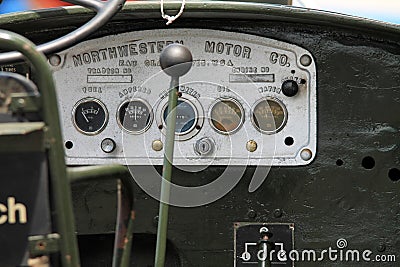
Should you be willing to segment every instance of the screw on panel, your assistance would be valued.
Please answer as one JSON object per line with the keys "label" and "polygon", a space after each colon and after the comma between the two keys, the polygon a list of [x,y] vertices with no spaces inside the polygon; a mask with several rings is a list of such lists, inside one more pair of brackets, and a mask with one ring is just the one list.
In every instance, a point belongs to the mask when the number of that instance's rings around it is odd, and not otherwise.
{"label": "screw on panel", "polygon": [[253,219],[257,216],[257,212],[254,210],[249,210],[247,214],[248,217],[252,219]]}
{"label": "screw on panel", "polygon": [[152,149],[155,151],[161,151],[163,148],[163,142],[160,140],[154,140],[152,143]]}
{"label": "screw on panel", "polygon": [[378,245],[377,250],[379,252],[384,252],[386,249],[386,245],[382,243]]}
{"label": "screw on panel", "polygon": [[53,66],[55,67],[60,65],[62,60],[61,61],[61,57],[57,54],[53,54],[55,55],[51,55],[49,58],[49,63]]}
{"label": "screw on panel", "polygon": [[279,218],[282,217],[283,213],[281,209],[275,209],[273,213],[273,214],[275,218]]}
{"label": "screw on panel", "polygon": [[253,140],[249,140],[246,144],[246,148],[249,152],[253,152],[257,150],[257,143]]}
{"label": "screw on panel", "polygon": [[300,157],[305,161],[307,161],[311,159],[312,157],[312,151],[309,149],[303,149],[300,154]]}
{"label": "screw on panel", "polygon": [[312,60],[310,56],[308,55],[303,55],[302,57],[301,55],[300,62],[301,64],[306,67],[310,65],[312,62]]}

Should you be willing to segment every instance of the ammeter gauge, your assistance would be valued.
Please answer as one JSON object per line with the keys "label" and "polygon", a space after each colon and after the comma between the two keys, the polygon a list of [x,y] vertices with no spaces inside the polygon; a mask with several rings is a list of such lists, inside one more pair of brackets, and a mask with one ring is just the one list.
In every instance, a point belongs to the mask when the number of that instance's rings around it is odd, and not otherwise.
{"label": "ammeter gauge", "polygon": [[150,127],[153,120],[153,114],[152,109],[148,103],[141,99],[136,99],[124,102],[120,106],[117,113],[117,120],[119,125],[125,130],[130,133],[137,134],[143,133]]}

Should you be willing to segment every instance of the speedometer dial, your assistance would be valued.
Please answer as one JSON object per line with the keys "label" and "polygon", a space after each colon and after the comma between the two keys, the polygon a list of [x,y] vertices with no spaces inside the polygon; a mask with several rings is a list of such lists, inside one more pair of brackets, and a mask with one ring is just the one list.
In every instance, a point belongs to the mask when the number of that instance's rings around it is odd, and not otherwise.
{"label": "speedometer dial", "polygon": [[235,132],[240,128],[243,123],[244,117],[244,112],[243,108],[238,101],[232,98],[225,99],[220,99],[212,106],[210,114],[211,125],[217,132],[225,134],[229,134]]}
{"label": "speedometer dial", "polygon": [[[182,135],[186,134],[192,130],[195,125],[197,118],[197,116],[195,108],[186,100],[178,100],[176,110],[176,120],[175,133],[178,135]],[[168,113],[168,105],[166,105],[163,112],[163,119],[166,126],[166,124]]]}

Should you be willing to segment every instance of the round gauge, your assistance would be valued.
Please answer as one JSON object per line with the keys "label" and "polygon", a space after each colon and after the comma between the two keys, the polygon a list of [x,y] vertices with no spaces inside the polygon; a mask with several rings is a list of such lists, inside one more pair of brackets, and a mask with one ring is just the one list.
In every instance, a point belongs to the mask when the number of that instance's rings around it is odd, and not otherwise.
{"label": "round gauge", "polygon": [[[182,95],[178,98],[176,110],[175,138],[175,140],[179,141],[183,141],[188,140],[195,136],[201,131],[204,121],[204,112],[202,107],[198,99],[188,94],[182,93]],[[163,134],[166,135],[167,125],[166,121],[168,116],[168,98],[162,98],[158,104],[156,114],[158,114],[156,117],[158,127]]]}
{"label": "round gauge", "polygon": [[100,133],[105,127],[107,123],[108,119],[108,112],[104,104],[100,100],[93,98],[86,98],[81,100],[76,103],[73,109],[73,122],[76,128],[81,132],[88,135],[94,135]]}
{"label": "round gauge", "polygon": [[228,98],[230,99],[220,99],[216,102],[214,104],[211,109],[210,115],[211,123],[212,127],[219,132],[224,134],[228,134],[232,133],[236,131],[240,128],[243,123],[244,117],[244,111],[242,107],[238,101],[234,99]]}
{"label": "round gauge", "polygon": [[[182,135],[186,134],[192,130],[195,126],[197,119],[197,113],[194,107],[188,100],[184,99],[180,99],[177,103],[176,112],[176,120],[175,133],[179,135]],[[163,113],[163,119],[165,126],[168,114],[168,106],[167,104],[164,108]]]}
{"label": "round gauge", "polygon": [[125,130],[130,133],[139,134],[145,132],[150,126],[152,122],[153,118],[152,108],[143,100],[139,99],[136,99],[124,102],[123,102],[118,109],[117,114],[117,120],[119,125]]}
{"label": "round gauge", "polygon": [[[29,80],[17,73],[8,73],[9,77],[5,76],[0,78],[0,114],[9,112],[9,106],[11,103],[12,98],[12,94],[17,93],[25,93],[36,94],[38,91],[31,91],[32,88],[26,86],[31,84],[34,89],[37,87]],[[24,80],[26,84],[23,84]],[[21,81],[17,79],[23,80]]]}
{"label": "round gauge", "polygon": [[254,107],[252,113],[252,123],[257,129],[263,133],[272,134],[277,132],[281,130],[284,126],[286,122],[287,118],[287,113],[286,109],[283,104],[279,101],[275,99],[264,99],[257,102]]}

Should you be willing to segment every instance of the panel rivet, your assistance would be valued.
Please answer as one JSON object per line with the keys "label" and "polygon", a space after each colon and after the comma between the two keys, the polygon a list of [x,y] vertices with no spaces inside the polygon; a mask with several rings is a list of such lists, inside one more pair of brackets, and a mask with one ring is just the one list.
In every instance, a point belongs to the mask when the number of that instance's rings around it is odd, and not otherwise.
{"label": "panel rivet", "polygon": [[152,149],[155,151],[161,151],[163,148],[163,142],[160,140],[154,140],[152,143]]}
{"label": "panel rivet", "polygon": [[257,143],[253,140],[249,140],[246,144],[246,148],[249,152],[253,152],[257,150]]}
{"label": "panel rivet", "polygon": [[256,211],[254,210],[249,210],[247,214],[248,217],[252,219],[254,219],[257,215]]}
{"label": "panel rivet", "polygon": [[283,213],[281,209],[275,209],[273,213],[273,214],[275,218],[279,218],[283,216],[282,215]]}
{"label": "panel rivet", "polygon": [[310,65],[312,61],[311,57],[308,55],[303,55],[302,57],[301,55],[300,62],[301,64],[306,67]]}
{"label": "panel rivet", "polygon": [[61,61],[61,57],[57,54],[53,54],[55,55],[51,55],[49,59],[49,63],[53,66],[57,66],[60,65]]}
{"label": "panel rivet", "polygon": [[384,252],[386,249],[386,245],[382,243],[380,244],[379,244],[377,248],[378,252]]}
{"label": "panel rivet", "polygon": [[300,157],[305,161],[307,161],[311,159],[312,157],[312,151],[309,149],[303,149],[300,154]]}

